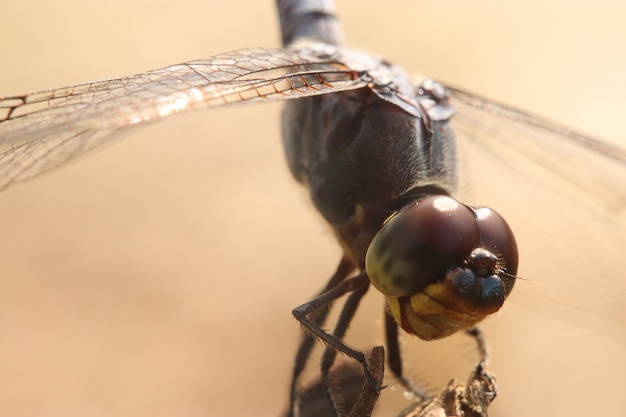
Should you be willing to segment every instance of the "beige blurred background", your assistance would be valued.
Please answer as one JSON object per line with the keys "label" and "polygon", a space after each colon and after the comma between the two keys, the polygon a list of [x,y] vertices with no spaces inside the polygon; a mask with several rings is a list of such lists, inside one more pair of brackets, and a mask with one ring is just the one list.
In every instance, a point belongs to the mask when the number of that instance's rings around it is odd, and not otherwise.
{"label": "beige blurred background", "polygon": [[[286,173],[278,132],[279,104],[185,116],[138,131],[114,146],[52,174],[0,193],[0,416],[277,416],[286,406],[288,380],[299,329],[289,312],[323,286],[340,255],[331,235]],[[626,126],[622,112],[626,95],[624,48],[626,8],[616,1],[577,2],[565,1],[339,1],[337,5],[351,44],[378,52],[406,67],[561,120],[594,134],[619,141]],[[8,95],[143,71],[242,47],[278,45],[278,31],[273,1],[106,1],[3,1],[0,10],[0,93]],[[542,416],[626,415],[623,393],[626,358],[623,341],[541,316],[513,303],[484,326],[492,351],[491,369],[497,374],[501,392],[490,412],[495,416]],[[471,343],[463,335],[438,343],[407,342],[404,355],[411,360],[410,371],[437,389],[453,376],[465,378],[475,358]],[[348,339],[359,348],[381,342],[381,298],[372,291]],[[386,391],[378,415],[392,415],[407,404],[392,388]]]}

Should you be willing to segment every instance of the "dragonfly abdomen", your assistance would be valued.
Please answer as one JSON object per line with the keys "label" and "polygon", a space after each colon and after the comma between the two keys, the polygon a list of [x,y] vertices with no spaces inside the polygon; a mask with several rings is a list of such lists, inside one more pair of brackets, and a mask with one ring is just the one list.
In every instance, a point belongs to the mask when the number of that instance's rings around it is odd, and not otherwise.
{"label": "dragonfly abdomen", "polygon": [[308,0],[304,1],[284,0],[278,0],[277,3],[281,28],[282,40],[283,46],[287,46],[298,40],[306,38],[313,39],[325,43],[333,45],[339,45],[343,43],[344,36],[342,29],[334,12],[335,11],[334,2],[330,0]]}

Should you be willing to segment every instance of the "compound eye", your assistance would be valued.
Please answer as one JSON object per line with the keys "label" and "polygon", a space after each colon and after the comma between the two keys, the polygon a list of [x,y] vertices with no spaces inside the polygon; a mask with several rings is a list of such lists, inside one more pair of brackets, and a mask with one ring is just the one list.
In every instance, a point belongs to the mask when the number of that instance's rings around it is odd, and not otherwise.
{"label": "compound eye", "polygon": [[498,270],[498,274],[503,281],[506,289],[506,293],[509,295],[514,285],[519,263],[517,244],[513,232],[503,217],[493,210],[486,207],[479,207],[475,210],[480,234],[481,246],[497,256],[499,261]]}
{"label": "compound eye", "polygon": [[366,270],[372,284],[385,295],[400,297],[414,294],[446,276],[446,271],[454,265],[461,265],[474,248],[480,246],[481,234],[473,211],[458,201],[447,196],[429,196],[406,207],[388,220],[371,242],[366,255]]}

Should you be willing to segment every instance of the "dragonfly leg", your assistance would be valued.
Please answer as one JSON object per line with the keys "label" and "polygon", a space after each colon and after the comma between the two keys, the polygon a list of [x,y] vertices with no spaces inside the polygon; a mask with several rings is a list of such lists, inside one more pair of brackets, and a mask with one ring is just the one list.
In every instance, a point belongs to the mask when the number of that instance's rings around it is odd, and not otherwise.
{"label": "dragonfly leg", "polygon": [[[346,408],[351,411],[346,417],[370,417],[380,394],[380,390],[374,389],[364,377],[360,368],[356,366],[354,361],[344,361],[333,371],[332,378],[335,384],[341,387],[341,392]],[[325,393],[326,389],[320,377],[300,393],[299,400],[301,401],[299,417],[332,417]],[[384,363],[384,347],[377,346],[372,349],[369,361],[370,371],[378,387],[383,384]]]}
{"label": "dragonfly leg", "polygon": [[488,359],[488,351],[486,341],[483,332],[477,327],[473,327],[465,331],[468,335],[474,338],[477,343],[478,350],[479,354],[479,364],[486,368],[486,363]]}
{"label": "dragonfly leg", "polygon": [[[348,346],[342,342],[340,338],[321,329],[310,316],[321,309],[327,309],[330,304],[345,294],[357,292],[362,294],[352,299],[359,299],[355,304],[356,305],[369,286],[369,280],[364,272],[354,277],[339,283],[338,285],[314,299],[294,309],[293,313],[296,318],[307,331],[330,347],[359,362],[363,369],[364,373],[370,384],[375,385],[374,381],[370,374],[365,356],[363,353]],[[297,392],[296,399],[291,405],[292,411],[292,415],[296,415],[295,413],[297,406]],[[347,317],[346,327],[352,314]],[[348,311],[353,307],[347,307]]]}
{"label": "dragonfly leg", "polygon": [[[292,417],[298,414],[295,413],[298,403],[298,384],[299,378],[305,367],[315,343],[315,337],[308,332],[304,332],[303,336],[296,355],[290,388],[290,408],[288,417]],[[351,261],[344,257],[340,262],[336,271],[330,279],[324,289],[317,295],[320,296],[333,288],[346,279],[346,278],[355,268]],[[320,310],[317,315],[314,315],[309,319],[314,322],[318,327],[323,325],[329,313],[332,302],[330,302],[327,309]]]}
{"label": "dragonfly leg", "polygon": [[[329,379],[329,371],[335,360],[338,350],[341,350],[341,346],[336,346],[327,342],[328,346],[322,358],[321,367],[321,380],[329,403],[331,407],[331,413],[336,417],[344,414],[341,409],[343,404],[341,396],[337,393]],[[369,288],[369,280],[360,283],[349,296],[344,305],[332,336],[338,340],[342,340],[346,333],[349,325],[352,320],[361,300]],[[377,391],[381,388],[372,378],[368,366],[362,353],[358,351],[359,357],[355,357],[348,352],[344,352],[349,356],[353,357],[360,362],[365,376],[370,385]],[[363,361],[359,358],[363,357]]]}
{"label": "dragonfly leg", "polygon": [[488,351],[485,337],[483,332],[477,327],[473,327],[465,331],[470,336],[474,338],[477,343],[479,354],[479,362],[475,369],[474,374],[468,383],[468,387],[472,381],[476,381],[477,386],[481,387],[479,395],[475,395],[474,398],[481,401],[481,409],[486,410],[489,404],[495,399],[498,393],[498,389],[494,377],[487,369]]}
{"label": "dragonfly leg", "polygon": [[398,326],[395,320],[386,308],[385,311],[385,330],[387,353],[387,361],[391,371],[403,387],[408,391],[414,394],[419,401],[426,400],[432,398],[431,394],[412,380],[404,375],[403,370],[401,354],[399,343],[399,335]]}

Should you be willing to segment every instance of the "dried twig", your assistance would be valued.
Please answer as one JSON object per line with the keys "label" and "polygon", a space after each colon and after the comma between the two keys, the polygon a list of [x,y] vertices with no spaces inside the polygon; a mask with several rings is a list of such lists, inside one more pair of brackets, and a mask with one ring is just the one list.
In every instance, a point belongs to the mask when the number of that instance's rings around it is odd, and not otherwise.
{"label": "dried twig", "polygon": [[[397,417],[487,417],[489,405],[497,395],[497,389],[494,376],[485,369],[484,362],[480,361],[465,383],[452,379],[448,384],[438,395],[426,400],[419,401],[411,405],[401,412]],[[348,417],[370,417],[380,393],[369,384],[362,375],[361,368],[348,363],[340,365],[333,373],[337,391],[341,393]],[[300,394],[300,417],[322,417],[331,416],[328,402],[322,384],[319,380]],[[378,385],[382,384],[384,372],[384,350],[382,346],[373,347],[369,365],[371,374]]]}

